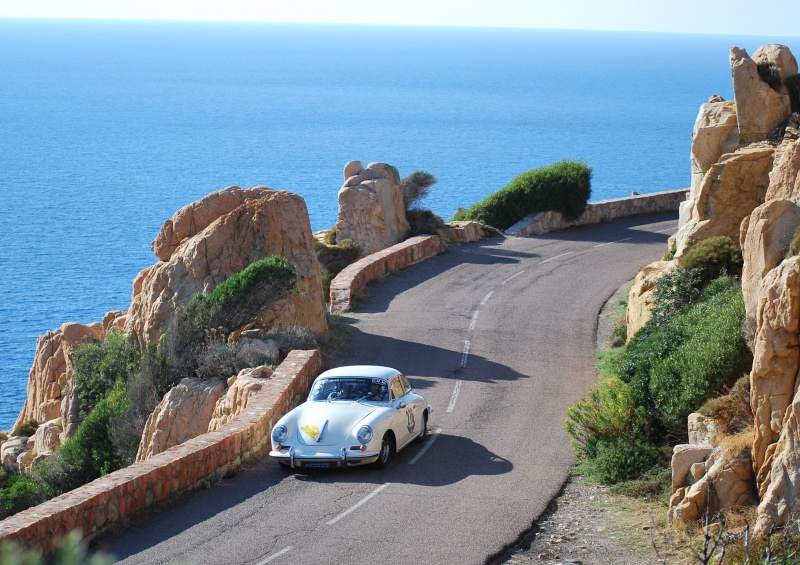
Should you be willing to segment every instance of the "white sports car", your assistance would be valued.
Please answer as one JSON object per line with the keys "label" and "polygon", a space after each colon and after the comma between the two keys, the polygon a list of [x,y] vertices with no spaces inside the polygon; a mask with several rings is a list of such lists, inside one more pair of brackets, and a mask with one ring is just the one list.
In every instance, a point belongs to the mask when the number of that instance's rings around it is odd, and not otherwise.
{"label": "white sports car", "polygon": [[393,454],[415,440],[424,441],[427,431],[428,418],[433,409],[422,396],[414,391],[408,379],[395,369],[378,366],[344,366],[324,372],[315,379],[307,401],[294,409],[280,419],[272,430],[272,450],[269,454],[288,468],[314,468],[345,467],[373,463],[380,468],[385,467]]}

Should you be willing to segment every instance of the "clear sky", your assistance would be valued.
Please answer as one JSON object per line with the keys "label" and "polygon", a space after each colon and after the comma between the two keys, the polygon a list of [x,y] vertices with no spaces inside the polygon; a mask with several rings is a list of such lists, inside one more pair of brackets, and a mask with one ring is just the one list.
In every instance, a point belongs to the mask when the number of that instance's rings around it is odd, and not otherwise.
{"label": "clear sky", "polygon": [[797,23],[800,7],[798,0],[728,0],[724,2],[710,2],[702,0],[87,0],[0,0],[0,17],[232,20],[288,22],[409,24],[426,25],[512,27],[701,33],[797,37],[800,33]]}

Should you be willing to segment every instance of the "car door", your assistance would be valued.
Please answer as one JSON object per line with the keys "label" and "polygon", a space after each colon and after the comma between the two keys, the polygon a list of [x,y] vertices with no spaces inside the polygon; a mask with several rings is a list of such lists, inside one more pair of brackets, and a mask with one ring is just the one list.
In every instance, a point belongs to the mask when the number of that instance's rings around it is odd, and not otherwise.
{"label": "car door", "polygon": [[402,381],[402,375],[397,374],[390,382],[390,388],[393,409],[391,415],[392,425],[396,438],[396,446],[398,449],[404,446],[409,440],[416,426],[414,415],[411,407],[408,403],[408,395]]}
{"label": "car door", "polygon": [[409,424],[413,421],[414,426],[410,426],[409,432],[410,434],[409,440],[417,436],[420,432],[423,426],[424,412],[427,407],[423,397],[418,394],[413,390],[413,386],[408,378],[400,374],[400,380],[404,390],[404,398],[411,412]]}

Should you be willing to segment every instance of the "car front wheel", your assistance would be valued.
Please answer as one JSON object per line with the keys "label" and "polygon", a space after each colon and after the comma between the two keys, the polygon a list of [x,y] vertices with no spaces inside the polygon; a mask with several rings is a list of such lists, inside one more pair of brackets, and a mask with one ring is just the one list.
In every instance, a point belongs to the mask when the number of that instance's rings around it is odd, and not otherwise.
{"label": "car front wheel", "polygon": [[422,429],[420,434],[415,440],[416,443],[421,443],[425,441],[427,434],[427,429],[428,419],[427,414],[424,414],[423,419]]}
{"label": "car front wheel", "polygon": [[393,452],[393,443],[391,438],[388,434],[384,436],[382,441],[378,459],[374,463],[375,467],[381,469],[385,468],[388,464]]}

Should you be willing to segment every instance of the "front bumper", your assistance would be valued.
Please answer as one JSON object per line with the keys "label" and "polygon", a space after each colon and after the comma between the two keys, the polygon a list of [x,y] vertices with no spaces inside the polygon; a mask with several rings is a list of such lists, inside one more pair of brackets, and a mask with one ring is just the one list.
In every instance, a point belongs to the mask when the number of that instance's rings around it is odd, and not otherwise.
{"label": "front bumper", "polygon": [[298,451],[292,446],[283,448],[279,451],[274,449],[268,455],[291,468],[328,468],[345,467],[369,464],[378,459],[379,452],[341,449],[337,452],[316,452]]}

